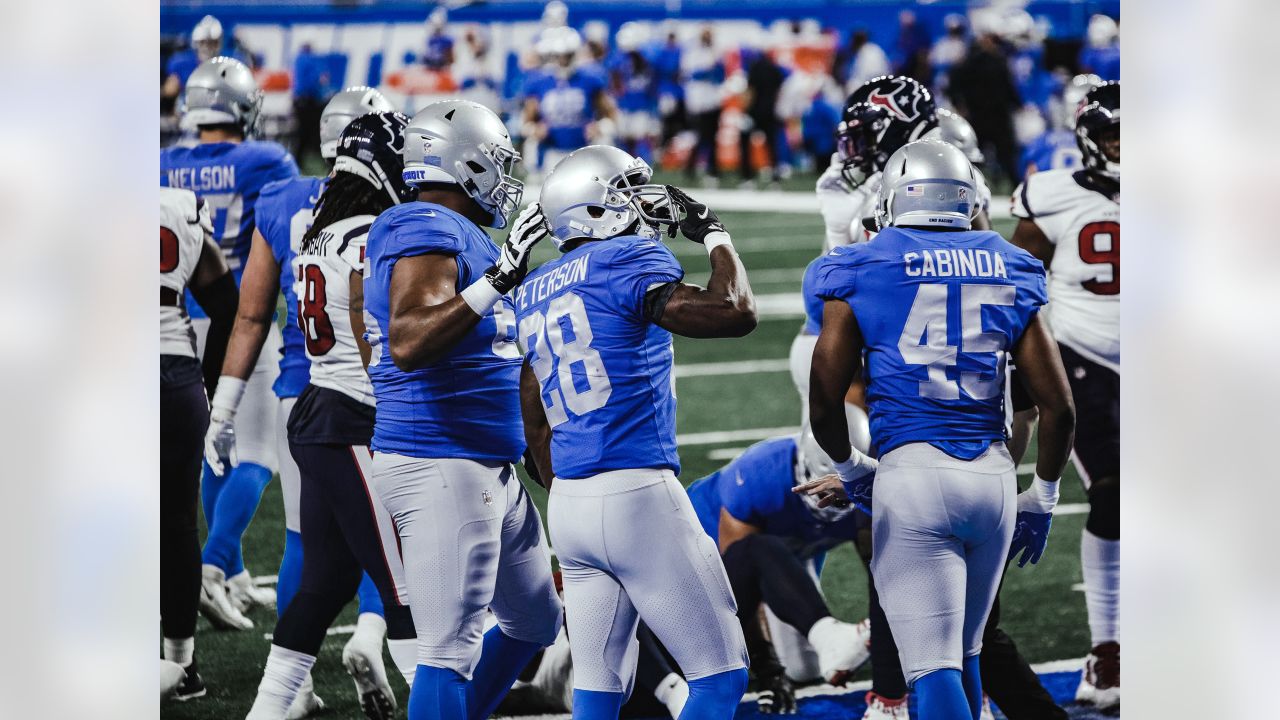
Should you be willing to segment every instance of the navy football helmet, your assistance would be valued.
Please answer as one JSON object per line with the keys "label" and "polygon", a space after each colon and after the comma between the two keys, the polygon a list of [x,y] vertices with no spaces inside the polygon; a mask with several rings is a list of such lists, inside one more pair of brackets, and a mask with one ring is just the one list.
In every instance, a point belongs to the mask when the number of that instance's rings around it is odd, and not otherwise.
{"label": "navy football helmet", "polygon": [[1120,83],[1115,81],[1099,84],[1086,94],[1075,114],[1075,128],[1076,138],[1086,168],[1103,176],[1118,180],[1120,176],[1120,163],[1118,157],[1114,162],[1107,156],[1101,144],[1103,134],[1110,131],[1119,132],[1120,118]]}
{"label": "navy football helmet", "polygon": [[905,144],[919,139],[938,125],[936,104],[929,90],[911,77],[887,75],[869,80],[848,96],[836,134],[838,154],[844,165],[842,172],[852,186],[860,183],[857,172],[864,177],[882,169],[890,156]]}
{"label": "navy football helmet", "polygon": [[336,157],[334,167],[334,172],[347,172],[357,175],[375,187],[386,191],[395,205],[413,200],[416,196],[416,189],[411,187],[404,181],[402,152],[404,145],[404,131],[410,119],[402,113],[391,111],[365,114],[351,121],[342,132],[337,142]]}

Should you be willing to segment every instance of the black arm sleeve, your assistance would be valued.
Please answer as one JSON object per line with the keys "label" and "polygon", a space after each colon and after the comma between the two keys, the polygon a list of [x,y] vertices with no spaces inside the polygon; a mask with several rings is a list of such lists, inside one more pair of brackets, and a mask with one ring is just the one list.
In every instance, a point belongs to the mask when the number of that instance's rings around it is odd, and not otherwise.
{"label": "black arm sleeve", "polygon": [[653,324],[658,324],[665,310],[665,306],[678,287],[679,283],[673,282],[668,282],[647,291],[644,298],[644,314]]}
{"label": "black arm sleeve", "polygon": [[235,319],[238,302],[238,289],[231,273],[227,272],[202,289],[191,288],[193,295],[210,318],[210,325],[206,340],[202,364],[202,369],[206,390],[210,398],[214,394]]}

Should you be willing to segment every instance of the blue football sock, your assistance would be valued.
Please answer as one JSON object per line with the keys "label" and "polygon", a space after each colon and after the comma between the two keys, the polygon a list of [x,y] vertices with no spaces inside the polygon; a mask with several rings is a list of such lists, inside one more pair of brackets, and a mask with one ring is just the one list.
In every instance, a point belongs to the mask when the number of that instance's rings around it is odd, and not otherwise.
{"label": "blue football sock", "polygon": [[278,574],[276,586],[277,617],[283,615],[290,602],[296,593],[300,584],[303,566],[303,546],[300,533],[286,529],[284,549]]}
{"label": "blue football sock", "polygon": [[263,492],[273,475],[268,468],[252,463],[241,463],[228,473],[227,481],[217,498],[203,554],[203,562],[223,568],[228,578],[234,576],[244,570],[240,548],[241,537],[255,514]]}
{"label": "blue football sock", "polygon": [[617,720],[624,700],[623,693],[597,691],[574,689],[572,713],[573,720]]}
{"label": "blue football sock", "polygon": [[489,717],[507,693],[520,673],[542,646],[538,644],[512,638],[504,634],[499,627],[495,626],[485,633],[480,659],[477,663],[469,689],[470,718],[474,720]]}
{"label": "blue football sock", "polygon": [[968,700],[972,715],[976,719],[980,717],[983,698],[983,694],[980,670],[979,656],[975,655],[964,659],[962,666],[962,681],[965,693]]}
{"label": "blue football sock", "polygon": [[229,472],[220,477],[214,474],[207,462],[202,462],[201,495],[202,507],[207,527],[213,527],[214,513],[218,498],[229,478]]}
{"label": "blue football sock", "polygon": [[359,608],[359,613],[374,613],[380,616],[384,616],[384,608],[381,596],[370,576],[365,572],[358,588],[357,593]]}
{"label": "blue football sock", "polygon": [[453,670],[419,664],[416,669],[415,676],[409,699],[407,715],[408,720],[457,720],[467,717],[467,696],[468,684],[464,678]]}
{"label": "blue football sock", "polygon": [[975,716],[971,711],[962,681],[961,671],[954,669],[943,669],[930,672],[917,680],[913,687],[918,703],[918,720],[974,720]]}
{"label": "blue football sock", "polygon": [[727,720],[732,719],[748,683],[748,671],[744,668],[719,673],[698,679],[689,682],[689,696],[678,720]]}

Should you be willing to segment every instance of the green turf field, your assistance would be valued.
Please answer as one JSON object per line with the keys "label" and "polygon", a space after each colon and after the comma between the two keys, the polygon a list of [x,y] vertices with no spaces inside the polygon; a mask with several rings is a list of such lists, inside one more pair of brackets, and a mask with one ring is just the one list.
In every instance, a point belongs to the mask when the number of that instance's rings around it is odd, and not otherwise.
{"label": "green turf field", "polygon": [[[1046,555],[1037,567],[1011,568],[1003,592],[1003,625],[1031,662],[1081,657],[1089,651],[1083,594],[1072,587],[1080,582],[1079,539],[1086,515],[1070,514],[1057,517]],[[784,364],[779,372],[701,375],[678,378],[678,432],[683,434],[791,426],[799,424],[800,403]],[[217,632],[202,618],[198,626],[197,657],[210,694],[185,704],[167,702],[162,707],[163,718],[230,720],[243,717],[251,704],[269,648],[268,634],[276,618],[272,612],[256,611],[250,615],[258,627],[244,632]],[[821,249],[822,223],[817,215],[747,213],[721,213],[733,235],[758,295],[797,293],[803,268]],[[757,330],[746,338],[730,340],[676,340],[676,365],[749,360],[785,360],[801,319],[797,316],[763,318]],[[244,540],[246,565],[254,575],[275,575],[283,546],[284,526],[279,483],[272,483]],[[843,546],[829,555],[822,584],[835,615],[855,622],[866,615],[865,573],[852,548]],[[318,693],[330,708],[323,718],[360,718],[352,685],[340,666],[340,653],[349,635],[336,633],[328,638],[313,673]],[[683,481],[687,484],[725,464],[722,458],[751,441],[682,446]],[[704,282],[709,268],[703,249],[679,238],[671,241],[692,282]],[[1083,503],[1084,497],[1073,469],[1069,469],[1063,485],[1063,503]],[[387,657],[387,667],[403,709],[408,693]],[[337,621],[337,626],[355,623],[354,602]],[[540,509],[545,508],[546,493],[536,486],[530,488]],[[1003,220],[995,228],[1008,237],[1013,222]],[[542,259],[554,252],[548,244],[539,252]]]}

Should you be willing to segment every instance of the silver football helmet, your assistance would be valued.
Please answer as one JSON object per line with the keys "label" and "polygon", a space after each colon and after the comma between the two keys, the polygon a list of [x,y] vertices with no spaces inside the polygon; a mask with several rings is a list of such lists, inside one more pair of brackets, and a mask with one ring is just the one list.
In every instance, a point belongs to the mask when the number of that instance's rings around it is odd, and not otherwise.
{"label": "silver football helmet", "polygon": [[539,201],[550,228],[553,241],[558,248],[574,238],[607,239],[624,233],[640,220],[635,234],[655,239],[660,235],[659,226],[672,224],[670,196],[664,186],[650,183],[653,171],[646,162],[612,146],[594,145],[574,151],[559,162],[544,180]]}
{"label": "silver football helmet", "polygon": [[353,120],[365,114],[379,112],[394,112],[395,108],[378,89],[365,86],[352,86],[341,91],[328,102],[321,115],[320,124],[321,154],[324,159],[334,159],[337,155],[338,141],[344,128]]}
{"label": "silver football helmet", "polygon": [[[797,447],[794,465],[794,484],[799,485],[835,473],[834,463],[818,443],[807,421],[797,439]],[[845,410],[850,442],[853,448],[865,454],[869,452],[870,436],[868,415],[859,407],[846,402]],[[834,522],[843,518],[855,508],[851,505],[844,507],[818,507],[816,497],[802,493],[800,497],[811,514],[821,522]]]}
{"label": "silver football helmet", "polygon": [[1089,92],[1103,82],[1097,74],[1080,74],[1073,77],[1065,86],[1061,94],[1063,121],[1062,125],[1071,130],[1075,130],[1075,113]]}
{"label": "silver football helmet", "polygon": [[229,124],[239,125],[246,137],[250,136],[256,124],[263,96],[249,68],[234,58],[218,56],[201,63],[188,78],[181,107],[182,125],[185,129],[195,129],[204,125]]}
{"label": "silver football helmet", "polygon": [[973,127],[964,117],[948,109],[940,108],[937,111],[938,128],[925,137],[935,137],[951,144],[962,150],[969,161],[976,165],[982,164],[985,160]]}
{"label": "silver football helmet", "polygon": [[890,157],[884,169],[875,211],[876,220],[880,227],[909,225],[916,226],[970,229],[974,203],[978,202],[978,183],[974,168],[961,150],[952,144],[936,139],[922,139],[903,146]]}
{"label": "silver football helmet", "polygon": [[478,103],[461,100],[445,100],[428,105],[415,115],[405,131],[403,179],[409,184],[436,183],[456,184],[492,216],[489,226],[500,229],[506,226],[512,213],[519,207],[524,185],[512,176],[512,171],[521,158],[512,143],[508,130],[496,114]]}
{"label": "silver football helmet", "polygon": [[223,39],[223,29],[219,20],[211,15],[205,15],[193,28],[191,38],[192,44],[196,50],[198,58],[202,61],[208,60],[215,56],[221,48]]}

